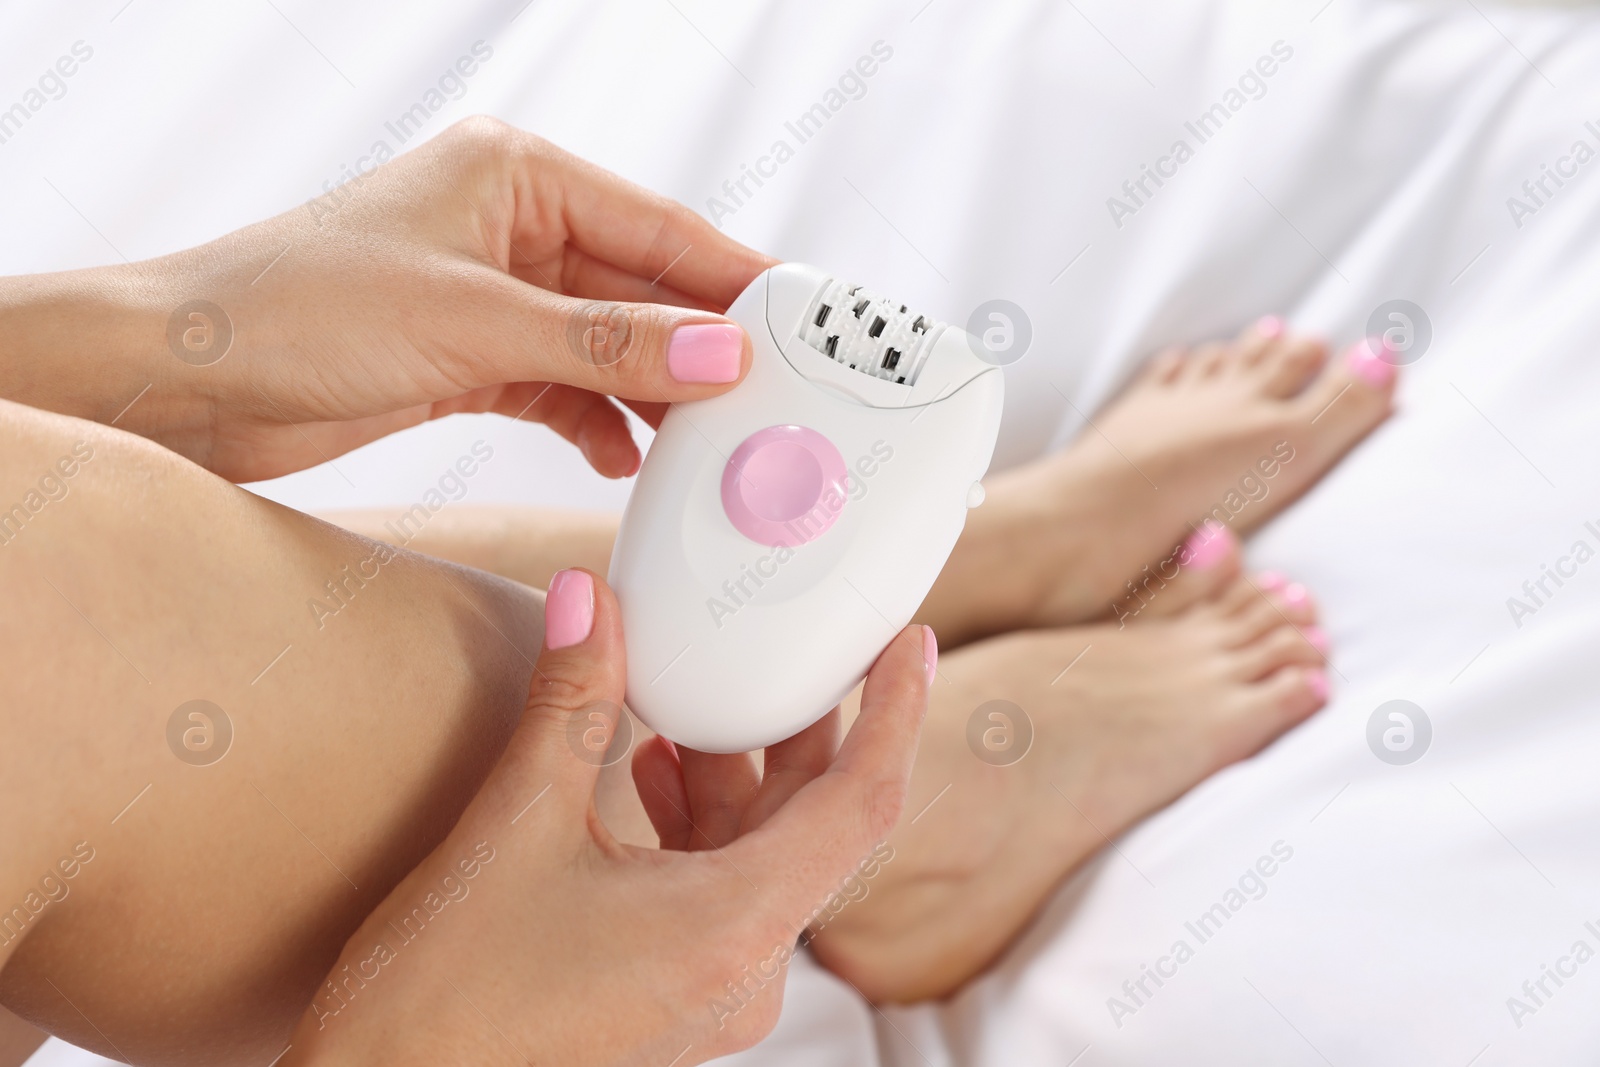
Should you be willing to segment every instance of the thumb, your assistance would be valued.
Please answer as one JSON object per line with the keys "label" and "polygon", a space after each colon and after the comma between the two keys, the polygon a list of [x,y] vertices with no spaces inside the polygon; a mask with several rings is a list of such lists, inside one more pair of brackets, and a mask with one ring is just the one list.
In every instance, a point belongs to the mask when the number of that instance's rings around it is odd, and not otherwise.
{"label": "thumb", "polygon": [[560,570],[551,581],[545,604],[545,643],[535,667],[523,719],[508,744],[500,768],[502,802],[511,818],[520,819],[535,806],[546,809],[539,821],[583,833],[601,767],[624,757],[631,738],[623,709],[626,668],[619,609],[613,593],[603,581],[585,569]]}
{"label": "thumb", "polygon": [[560,294],[499,274],[492,284],[506,288],[520,313],[510,320],[510,331],[479,351],[482,386],[515,381],[556,382],[623,399],[651,403],[677,403],[721,394],[742,378],[751,360],[751,343],[743,328],[731,319],[707,311],[655,303],[590,300]]}
{"label": "thumb", "polygon": [[884,650],[865,679],[860,714],[828,770],[802,787],[759,827],[724,849],[758,886],[771,887],[773,898],[788,916],[820,903],[896,825],[904,801],[937,660],[937,642],[928,626],[911,626],[902,631]]}

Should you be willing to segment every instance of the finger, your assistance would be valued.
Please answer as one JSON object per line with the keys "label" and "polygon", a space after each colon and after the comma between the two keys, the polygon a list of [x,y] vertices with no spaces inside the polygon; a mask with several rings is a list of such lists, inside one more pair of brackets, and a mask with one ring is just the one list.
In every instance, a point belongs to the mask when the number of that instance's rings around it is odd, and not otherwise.
{"label": "finger", "polygon": [[734,241],[686,206],[661,196],[545,142],[536,141],[522,157],[525,178],[559,207],[571,244],[592,257],[642,279],[666,282],[678,290],[717,308],[726,308],[760,273],[777,262]]}
{"label": "finger", "polygon": [[[666,304],[712,312],[718,314],[726,311],[727,305],[716,306],[677,289],[666,282],[647,279],[622,270],[577,249],[569,249],[564,257],[561,291],[569,295],[596,300]],[[537,284],[541,281],[533,271],[524,279]]]}
{"label": "finger", "polygon": [[459,410],[488,410],[522,421],[543,423],[577,447],[597,473],[609,478],[627,477],[636,472],[640,464],[641,456],[625,414],[607,398],[585,390],[554,383],[515,383],[502,388],[489,403],[474,406],[470,399],[478,393],[436,405],[433,418]]}
{"label": "finger", "polygon": [[626,417],[618,407],[606,398],[595,397],[595,402],[587,406],[580,417],[575,417],[576,426],[573,441],[594,470],[606,478],[624,478],[636,473],[641,466],[642,456],[634,439]]}
{"label": "finger", "polygon": [[588,833],[584,816],[590,811],[601,765],[620,718],[625,687],[626,667],[620,617],[615,597],[602,580],[586,570],[568,569],[554,575],[545,602],[545,642],[533,674],[525,712],[501,759],[502,785],[514,796],[506,818],[521,821],[537,810],[536,821],[581,833]]}
{"label": "finger", "polygon": [[640,745],[633,758],[632,771],[637,792],[664,850],[688,851],[693,833],[693,823],[688,814],[689,806],[680,763],[671,743],[656,735]]}
{"label": "finger", "polygon": [[689,813],[696,830],[688,849],[723,848],[738,838],[744,814],[758,791],[760,780],[751,757],[745,753],[720,754],[706,753],[680,746],[678,752],[689,804]]}
{"label": "finger", "polygon": [[658,430],[669,406],[664,403],[655,403],[631,400],[623,400],[623,404],[630,409],[652,428]]}
{"label": "finger", "polygon": [[938,654],[931,629],[913,625],[902,632],[881,655],[866,679],[859,716],[827,772],[805,785],[760,827],[726,848],[730,859],[759,886],[770,887],[775,903],[790,915],[806,914],[876,844],[886,837],[900,815],[926,707],[929,681]]}
{"label": "finger", "polygon": [[740,832],[748,832],[760,826],[806,784],[826,771],[837,753],[841,718],[840,709],[834,708],[810,727],[793,736],[766,749],[761,784],[756,796],[744,814]]}
{"label": "finger", "polygon": [[448,292],[439,295],[460,310],[472,333],[452,339],[454,371],[466,389],[515,381],[556,382],[620,398],[669,403],[700,399],[725,392],[747,372],[752,346],[742,327],[728,318],[702,311],[660,304],[600,301],[567,296],[524,282],[487,265],[466,267]]}

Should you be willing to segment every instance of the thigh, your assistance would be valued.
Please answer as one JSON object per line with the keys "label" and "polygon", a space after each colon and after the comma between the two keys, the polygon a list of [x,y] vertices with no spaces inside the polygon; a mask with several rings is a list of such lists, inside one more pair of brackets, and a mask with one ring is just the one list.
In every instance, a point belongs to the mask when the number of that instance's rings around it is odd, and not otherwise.
{"label": "thigh", "polygon": [[0,404],[0,697],[7,732],[0,748],[0,792],[13,817],[0,824],[1,900],[0,1003],[78,1044],[124,1060],[205,1063],[271,1060],[351,932],[403,875],[445,835],[494,762],[521,713],[542,632],[542,595],[521,585],[374,542],[258,498],[137,437],[10,404]]}

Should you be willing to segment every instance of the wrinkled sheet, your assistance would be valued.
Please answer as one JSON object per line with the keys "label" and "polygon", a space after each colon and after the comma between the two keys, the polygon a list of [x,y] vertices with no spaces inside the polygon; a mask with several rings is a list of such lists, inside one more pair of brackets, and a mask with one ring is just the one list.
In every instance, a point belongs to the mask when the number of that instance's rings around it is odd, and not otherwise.
{"label": "wrinkled sheet", "polygon": [[[1576,541],[1600,549],[1597,479],[1600,300],[1600,14],[1589,7],[1440,2],[1175,0],[790,6],[544,2],[394,3],[381,15],[295,0],[240,6],[114,2],[7,14],[0,64],[15,92],[79,38],[96,50],[68,88],[0,147],[0,267],[9,272],[65,268],[171,251],[307,200],[354,162],[478,39],[495,54],[420,135],[473,112],[495,113],[714,216],[730,234],[779,256],[823,264],[960,323],[984,299],[1007,298],[1026,310],[1034,340],[1011,376],[1000,466],[1064,445],[1151,350],[1232,332],[1268,310],[1342,344],[1358,338],[1384,302],[1407,299],[1426,314],[1432,345],[1404,372],[1398,415],[1249,545],[1249,560],[1311,584],[1334,646],[1332,704],[1259,755],[1212,777],[1077,874],[997,968],[946,1005],[878,1012],[810,963],[797,965],[779,1031],[736,1063],[873,1065],[1352,1064],[1544,1064],[1590,1062],[1600,1034],[1600,966],[1573,948],[1600,949],[1600,879],[1599,564],[1574,562]],[[258,489],[295,507],[408,506],[477,438],[497,447],[467,499],[617,508],[628,486],[601,482],[544,429],[458,416]],[[1380,761],[1368,743],[1368,718],[1389,700],[1412,701],[1432,725],[1427,754],[1407,766]],[[892,53],[868,78],[846,76],[878,41]],[[1569,572],[1533,604],[1523,590],[1550,566]],[[827,114],[802,142],[789,126],[820,102]],[[34,1062],[68,1063],[71,1052],[53,1041]],[[1277,849],[1271,877],[1245,877]]]}

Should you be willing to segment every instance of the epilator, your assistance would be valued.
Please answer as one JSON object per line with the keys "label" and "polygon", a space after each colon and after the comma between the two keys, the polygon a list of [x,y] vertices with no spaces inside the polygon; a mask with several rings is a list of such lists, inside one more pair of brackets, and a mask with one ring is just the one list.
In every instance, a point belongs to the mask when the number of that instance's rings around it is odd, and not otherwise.
{"label": "epilator", "polygon": [[725,395],[670,407],[644,461],[621,524],[608,578],[620,601],[626,644],[628,706],[652,729],[678,744],[708,752],[738,752],[764,747],[810,726],[855,687],[891,639],[911,620],[957,542],[968,510],[983,502],[982,478],[992,457],[1003,406],[1003,375],[966,332],[812,267],[788,263],[763,272],[727,311],[753,339],[753,361],[747,378]]}

